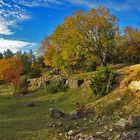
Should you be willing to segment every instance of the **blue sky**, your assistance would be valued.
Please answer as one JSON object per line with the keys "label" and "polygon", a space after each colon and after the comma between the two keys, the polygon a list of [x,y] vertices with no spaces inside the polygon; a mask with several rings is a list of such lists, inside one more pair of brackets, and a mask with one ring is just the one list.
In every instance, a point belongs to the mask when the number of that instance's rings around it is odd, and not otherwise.
{"label": "blue sky", "polygon": [[0,51],[5,51],[3,50],[10,49],[14,51],[14,52],[20,50],[25,50],[27,51],[31,49],[33,50],[37,50],[39,46],[41,41],[46,35],[50,35],[56,27],[57,26],[63,22],[64,18],[70,15],[75,12],[75,11],[80,9],[85,11],[86,12],[91,8],[95,8],[101,4],[106,6],[110,9],[111,13],[117,16],[119,24],[121,29],[127,25],[130,25],[135,27],[139,27],[140,19],[140,1],[138,0],[0,0]]}

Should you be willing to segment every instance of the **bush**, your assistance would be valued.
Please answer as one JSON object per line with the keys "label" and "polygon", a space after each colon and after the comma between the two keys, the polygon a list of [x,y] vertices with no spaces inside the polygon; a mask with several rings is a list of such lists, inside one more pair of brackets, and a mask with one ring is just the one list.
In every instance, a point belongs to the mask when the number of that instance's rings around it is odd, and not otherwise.
{"label": "bush", "polygon": [[41,76],[41,70],[39,69],[32,69],[28,74],[29,77],[32,78],[37,78]]}
{"label": "bush", "polygon": [[82,72],[88,72],[95,71],[97,66],[96,62],[93,62],[89,63],[83,66],[82,70],[84,71]]}
{"label": "bush", "polygon": [[112,89],[112,87],[114,83],[115,77],[115,73],[111,68],[107,66],[108,67],[100,66],[97,70],[97,72],[93,78],[92,81],[91,87],[93,91],[94,94],[103,96],[104,95],[108,94]]}
{"label": "bush", "polygon": [[28,81],[27,80],[31,78],[27,75],[22,75],[20,78],[20,86],[25,87],[29,86],[28,85]]}
{"label": "bush", "polygon": [[63,83],[63,81],[51,81],[50,84],[44,85],[44,92],[47,93],[56,93],[62,91],[63,92],[67,91],[68,87],[68,86]]}
{"label": "bush", "polygon": [[18,86],[15,87],[15,95],[19,95],[20,94],[24,95],[28,93],[28,81],[26,81],[30,78],[29,77],[28,75],[22,75],[20,78],[20,82]]}

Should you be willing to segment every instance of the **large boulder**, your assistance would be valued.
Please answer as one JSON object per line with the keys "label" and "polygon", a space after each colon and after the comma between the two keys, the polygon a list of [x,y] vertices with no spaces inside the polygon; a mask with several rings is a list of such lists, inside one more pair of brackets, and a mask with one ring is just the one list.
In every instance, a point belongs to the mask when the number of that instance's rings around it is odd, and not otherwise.
{"label": "large boulder", "polygon": [[53,108],[51,108],[50,111],[50,115],[52,118],[57,119],[65,116],[65,113],[64,113],[57,109]]}

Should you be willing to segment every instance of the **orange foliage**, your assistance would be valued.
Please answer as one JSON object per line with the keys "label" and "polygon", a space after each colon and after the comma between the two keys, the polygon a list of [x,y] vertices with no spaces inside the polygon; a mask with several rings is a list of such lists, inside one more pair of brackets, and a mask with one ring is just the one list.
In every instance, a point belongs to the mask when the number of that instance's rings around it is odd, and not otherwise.
{"label": "orange foliage", "polygon": [[47,50],[44,56],[44,63],[47,65],[52,66],[52,59],[56,51],[56,47],[54,46],[50,46]]}
{"label": "orange foliage", "polygon": [[20,61],[15,58],[9,58],[5,59],[1,59],[0,62],[0,78],[1,80],[5,80],[11,84],[15,86],[17,86],[19,83],[21,73],[22,74],[24,66],[23,65]]}

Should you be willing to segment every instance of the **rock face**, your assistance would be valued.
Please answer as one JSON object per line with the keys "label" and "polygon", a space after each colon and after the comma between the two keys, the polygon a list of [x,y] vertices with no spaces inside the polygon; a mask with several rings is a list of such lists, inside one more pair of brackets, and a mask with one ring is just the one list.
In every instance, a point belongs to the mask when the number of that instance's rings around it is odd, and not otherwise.
{"label": "rock face", "polygon": [[49,77],[43,76],[42,77],[30,79],[28,79],[29,85],[28,84],[29,88],[35,87],[33,88],[37,89],[40,88],[43,84],[50,81],[48,78]]}
{"label": "rock face", "polygon": [[51,108],[50,111],[50,115],[52,118],[57,119],[65,116],[65,113],[64,113],[57,109],[53,108]]}
{"label": "rock face", "polygon": [[72,89],[80,87],[84,84],[85,80],[86,79],[68,79],[68,87]]}

